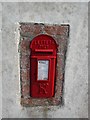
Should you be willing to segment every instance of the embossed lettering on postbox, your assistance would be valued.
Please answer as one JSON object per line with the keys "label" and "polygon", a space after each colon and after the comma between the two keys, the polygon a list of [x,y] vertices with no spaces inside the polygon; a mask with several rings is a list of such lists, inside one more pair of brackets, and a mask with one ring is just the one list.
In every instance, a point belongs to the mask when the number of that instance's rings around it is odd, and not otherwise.
{"label": "embossed lettering on postbox", "polygon": [[51,36],[46,35],[42,34],[44,35],[39,35],[34,38],[31,43],[30,46],[31,53],[30,58],[30,77],[31,75],[30,82],[30,93],[31,97],[38,98],[45,98],[54,96],[55,78],[56,61],[57,56],[56,55],[57,49],[57,45],[55,41]]}

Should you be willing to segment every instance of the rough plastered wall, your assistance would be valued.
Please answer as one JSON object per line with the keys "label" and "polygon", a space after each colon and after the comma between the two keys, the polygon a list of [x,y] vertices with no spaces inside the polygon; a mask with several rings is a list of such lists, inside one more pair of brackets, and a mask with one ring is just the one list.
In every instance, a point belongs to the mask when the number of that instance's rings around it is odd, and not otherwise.
{"label": "rough plastered wall", "polygon": [[[6,117],[13,118],[11,117],[20,118],[27,118],[32,117],[39,118],[43,117],[46,118],[50,117],[52,118],[56,117],[63,118],[84,118],[88,117],[88,65],[87,61],[88,33],[87,25],[88,11],[88,3],[1,3],[2,7],[2,66],[3,64],[2,69],[3,74],[2,75],[3,99],[2,110],[3,118]],[[65,23],[70,25],[70,34],[66,62],[65,71],[64,92],[64,105],[60,107],[61,106],[43,107],[22,107],[20,104],[20,89],[19,68],[19,64],[18,45],[18,41],[19,35],[17,31],[19,21],[20,22],[39,22],[51,24],[60,24]]]}

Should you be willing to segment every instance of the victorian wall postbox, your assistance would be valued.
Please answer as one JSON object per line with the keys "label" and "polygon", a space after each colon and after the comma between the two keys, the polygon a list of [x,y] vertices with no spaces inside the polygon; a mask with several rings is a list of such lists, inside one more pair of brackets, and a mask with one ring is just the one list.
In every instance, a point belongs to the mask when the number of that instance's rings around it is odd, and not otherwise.
{"label": "victorian wall postbox", "polygon": [[38,98],[46,98],[53,97],[54,95],[55,79],[56,62],[57,54],[56,56],[57,50],[57,45],[55,41],[52,37],[47,35],[42,34],[37,36],[32,40],[32,41],[30,45],[31,54],[30,57],[30,93],[31,97]]}

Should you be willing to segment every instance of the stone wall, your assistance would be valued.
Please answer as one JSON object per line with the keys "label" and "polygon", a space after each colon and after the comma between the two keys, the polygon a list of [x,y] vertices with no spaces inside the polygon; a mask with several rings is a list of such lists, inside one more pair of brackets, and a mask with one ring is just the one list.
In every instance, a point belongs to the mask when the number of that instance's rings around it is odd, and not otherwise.
{"label": "stone wall", "polygon": [[[63,84],[64,80],[65,64],[66,53],[68,44],[69,32],[69,25],[57,25],[33,23],[20,23],[20,37],[19,44],[20,62],[20,77],[21,95],[21,104],[25,106],[47,106],[59,105],[63,103],[62,98],[63,98],[62,93],[63,95]],[[35,64],[37,62],[32,63],[31,61],[32,59],[30,53],[31,53],[30,50],[31,50],[30,47],[33,37],[34,39],[38,35],[40,40],[40,35],[44,35],[44,37],[36,46],[36,48],[37,50],[39,46],[39,51],[42,46],[40,45],[43,45],[44,48],[41,48],[45,50],[52,49],[53,51],[53,48],[50,48],[50,44],[51,46],[55,43],[53,43],[54,40],[57,46],[56,61],[56,69],[55,74],[56,72],[55,79],[55,89],[54,96],[46,99],[45,98],[41,99],[40,98],[36,99],[30,96],[31,91],[32,92],[30,88],[31,84],[31,82],[34,82],[29,78],[31,78],[31,75],[30,75],[33,71],[31,70],[36,69],[37,69],[37,64]],[[39,94],[40,96],[40,91],[39,87],[41,86],[41,89],[43,86],[43,90],[47,91],[47,93],[48,94],[50,92],[45,89],[49,89],[52,83],[50,80],[52,77],[53,76],[51,70],[49,70],[49,77],[51,74],[51,77],[48,81],[50,82],[46,83],[44,80],[44,83],[38,83],[36,89],[34,89],[34,94]],[[35,75],[32,76],[33,80],[37,80],[37,72],[36,74],[34,73]],[[45,41],[45,37],[47,37],[47,40],[49,43],[46,46]],[[48,60],[52,61],[53,63],[54,58],[48,58]],[[48,52],[49,56],[54,56],[54,54],[53,53],[49,53]],[[47,55],[46,51],[45,53],[44,51],[42,54],[44,57],[44,54]],[[44,45],[42,44],[40,44],[41,41],[42,41],[43,44],[44,41]],[[54,69],[53,67],[51,68],[51,67],[48,69]],[[34,58],[33,60],[36,61],[38,61]],[[49,67],[52,64],[51,61]],[[50,41],[49,42],[48,40],[50,37]],[[34,87],[35,85],[37,83],[34,83]],[[34,64],[34,65],[31,66],[31,64]],[[40,55],[41,53],[39,53],[39,57]],[[37,57],[37,59],[41,59],[39,58]],[[45,95],[46,93],[44,94],[41,95]],[[54,66],[54,64],[52,65],[53,66]],[[33,67],[35,68],[32,68]]]}

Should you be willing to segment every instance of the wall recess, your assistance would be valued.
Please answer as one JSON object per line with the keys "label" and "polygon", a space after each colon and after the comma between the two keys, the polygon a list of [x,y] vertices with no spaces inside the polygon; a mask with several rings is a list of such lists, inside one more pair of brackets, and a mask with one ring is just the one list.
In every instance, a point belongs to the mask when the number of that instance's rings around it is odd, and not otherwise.
{"label": "wall recess", "polygon": [[[69,25],[56,25],[36,23],[20,23],[20,40],[19,44],[20,60],[20,74],[21,92],[21,104],[24,106],[37,106],[54,105],[58,105],[62,103],[63,90],[63,86],[65,69],[65,59],[67,48],[68,39],[69,35]],[[35,49],[36,51],[35,55],[37,56],[37,52],[40,57],[41,58],[36,60],[38,61],[33,61],[34,63],[32,63],[32,59],[31,58],[30,56],[32,56],[32,51],[30,48],[32,42],[36,36],[42,37],[37,39],[40,39],[34,42],[36,43],[38,48]],[[34,87],[34,93],[32,87],[34,83],[32,81],[32,77],[33,79],[36,75],[37,82],[37,83],[39,82],[40,83],[39,85],[37,84],[38,87]],[[44,89],[40,82],[47,82],[43,84],[43,85],[47,83],[49,87],[47,87],[47,91],[44,86]],[[53,51],[52,47],[49,47],[53,45],[55,40],[56,48],[54,48],[58,50]],[[47,41],[47,39],[45,44],[44,41],[45,43],[43,36],[47,38],[48,37],[50,37],[50,41]],[[49,86],[49,84],[48,80],[50,79],[50,74],[52,77],[51,81],[51,86]],[[43,75],[42,77],[40,72],[41,67],[45,69],[42,71]],[[35,75],[32,75],[35,68],[38,69],[35,74]],[[54,56],[56,60],[57,61],[54,61],[51,59],[52,55]],[[38,90],[37,88],[39,87],[43,89],[39,90],[41,89]],[[51,71],[48,68],[48,66],[51,67]],[[40,51],[42,54],[42,59],[41,56]],[[49,59],[46,59],[46,55],[47,57]],[[52,69],[51,65],[52,66],[54,67]],[[56,57],[55,57],[55,53],[56,55]],[[32,64],[34,65],[32,67]],[[45,72],[47,73],[45,74],[44,74]],[[37,93],[40,92],[40,94]],[[45,94],[45,95],[42,94],[46,93]],[[44,64],[41,63],[43,62]],[[40,79],[43,78],[42,80]],[[38,56],[37,58],[39,58]],[[50,62],[51,60],[51,64]],[[45,71],[49,71],[47,72]],[[50,42],[52,43],[49,43]],[[43,66],[45,67],[42,67]],[[50,72],[52,73],[49,73]],[[53,92],[50,92],[51,91]]]}

